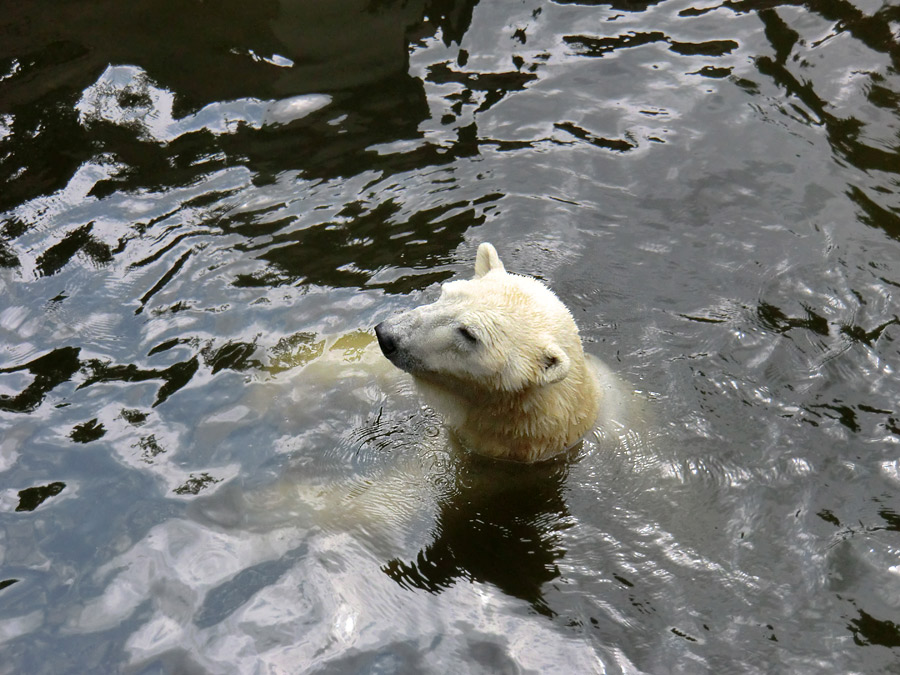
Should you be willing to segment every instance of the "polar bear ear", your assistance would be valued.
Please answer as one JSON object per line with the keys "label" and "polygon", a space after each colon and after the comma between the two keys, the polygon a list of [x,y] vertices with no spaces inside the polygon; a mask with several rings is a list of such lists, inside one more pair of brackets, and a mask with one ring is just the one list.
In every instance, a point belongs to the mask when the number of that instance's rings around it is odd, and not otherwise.
{"label": "polar bear ear", "polygon": [[539,385],[549,385],[563,380],[569,373],[571,362],[569,357],[556,343],[550,343],[544,349],[540,358],[538,380]]}
{"label": "polar bear ear", "polygon": [[481,277],[491,271],[498,270],[502,272],[506,270],[500,260],[495,248],[490,243],[483,243],[478,246],[475,267],[475,278]]}

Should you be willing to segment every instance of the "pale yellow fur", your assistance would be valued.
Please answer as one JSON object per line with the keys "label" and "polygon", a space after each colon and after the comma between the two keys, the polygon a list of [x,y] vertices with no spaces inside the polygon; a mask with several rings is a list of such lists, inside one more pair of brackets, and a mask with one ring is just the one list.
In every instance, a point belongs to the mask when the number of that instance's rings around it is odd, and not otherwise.
{"label": "pale yellow fur", "polygon": [[412,374],[422,393],[466,447],[478,453],[502,459],[530,462],[545,460],[573,446],[596,425],[603,396],[596,370],[586,359],[574,319],[559,299],[544,285],[533,278],[507,273],[490,243],[479,246],[473,279],[445,284],[440,300],[385,321],[376,329],[384,352],[397,366]]}

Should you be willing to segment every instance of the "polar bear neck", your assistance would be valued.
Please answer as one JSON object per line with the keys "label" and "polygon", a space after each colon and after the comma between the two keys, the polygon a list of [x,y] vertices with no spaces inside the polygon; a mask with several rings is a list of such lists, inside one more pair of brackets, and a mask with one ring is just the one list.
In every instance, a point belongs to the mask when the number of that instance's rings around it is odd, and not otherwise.
{"label": "polar bear neck", "polygon": [[575,445],[594,425],[599,414],[600,390],[580,348],[567,377],[556,383],[513,392],[485,391],[462,382],[444,381],[440,383],[417,380],[422,393],[466,447],[477,453],[501,459],[530,462],[548,459]]}

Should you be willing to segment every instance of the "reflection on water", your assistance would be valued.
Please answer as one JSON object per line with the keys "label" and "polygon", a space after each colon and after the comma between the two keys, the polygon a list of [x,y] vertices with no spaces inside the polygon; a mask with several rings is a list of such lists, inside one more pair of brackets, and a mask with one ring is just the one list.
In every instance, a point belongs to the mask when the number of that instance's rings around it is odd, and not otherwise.
{"label": "reflection on water", "polygon": [[[5,7],[0,26],[0,615],[1,672],[242,672],[524,670],[543,672],[893,672],[900,647],[898,396],[900,47],[898,6],[861,0],[482,3],[466,0],[204,3],[34,0]],[[591,441],[572,461],[531,468],[486,464],[454,451],[436,419],[369,349],[371,327],[394,311],[424,302],[440,282],[467,271],[479,241],[495,243],[511,268],[545,279],[572,309],[588,345],[651,401],[654,447]]]}
{"label": "reflection on water", "polygon": [[560,576],[555,561],[564,554],[559,532],[565,529],[568,514],[562,492],[567,472],[564,460],[536,467],[524,467],[470,458],[465,467],[459,467],[451,475],[454,485],[441,499],[434,529],[434,540],[418,553],[414,561],[406,562],[395,559],[384,565],[385,572],[403,586],[437,593],[460,580],[493,586],[507,594],[527,601],[538,613],[554,615],[543,596],[543,586]]}
{"label": "reflection on water", "polygon": [[331,103],[330,97],[321,95],[298,96],[276,101],[261,101],[257,99],[242,99],[208,104],[198,111],[176,120],[173,116],[174,98],[172,93],[154,85],[144,70],[131,66],[110,66],[103,73],[98,81],[83,92],[82,97],[75,107],[79,114],[79,121],[85,126],[101,122],[116,124],[138,131],[142,140],[168,143],[184,135],[204,131],[217,135],[234,132],[243,127],[255,129],[280,124],[287,124]]}

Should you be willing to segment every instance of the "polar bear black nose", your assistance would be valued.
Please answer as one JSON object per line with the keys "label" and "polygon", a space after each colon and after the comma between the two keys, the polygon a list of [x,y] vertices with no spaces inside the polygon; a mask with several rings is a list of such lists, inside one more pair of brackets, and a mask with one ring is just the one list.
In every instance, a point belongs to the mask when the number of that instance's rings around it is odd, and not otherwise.
{"label": "polar bear black nose", "polygon": [[379,345],[382,352],[388,358],[397,352],[397,344],[394,338],[389,332],[385,325],[385,321],[375,326],[375,330]]}

